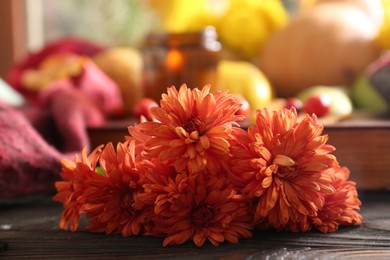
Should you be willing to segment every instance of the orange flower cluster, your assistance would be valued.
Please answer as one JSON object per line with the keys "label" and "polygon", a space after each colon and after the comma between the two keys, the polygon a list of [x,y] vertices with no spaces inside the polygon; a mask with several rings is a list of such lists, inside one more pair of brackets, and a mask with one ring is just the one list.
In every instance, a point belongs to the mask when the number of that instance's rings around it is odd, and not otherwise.
{"label": "orange flower cluster", "polygon": [[323,232],[336,231],[339,225],[362,224],[362,219],[358,212],[360,205],[355,184],[348,180],[349,170],[339,165],[336,158],[330,153],[335,149],[326,143],[328,138],[322,134],[323,127],[318,123],[316,117],[307,115],[303,120],[298,121],[295,109],[285,110],[270,113],[265,109],[257,111],[255,126],[250,126],[247,131],[239,128],[237,121],[244,119],[235,113],[240,107],[233,95],[226,92],[209,93],[209,87],[191,90],[184,85],[178,90],[173,86],[163,95],[159,107],[152,108],[153,121],[144,121],[128,128],[130,135],[115,148],[111,143],[97,148],[87,157],[84,149],[81,157],[73,161],[63,160],[61,176],[64,180],[56,183],[57,193],[53,199],[64,205],[60,224],[61,228],[77,231],[80,215],[85,215],[89,221],[88,229],[93,232],[118,233],[127,236],[140,234],[165,237],[164,246],[184,243],[191,239],[197,246],[201,246],[208,240],[215,246],[225,241],[236,244],[240,238],[250,238],[254,229],[290,230],[294,232],[305,231],[315,228]]}

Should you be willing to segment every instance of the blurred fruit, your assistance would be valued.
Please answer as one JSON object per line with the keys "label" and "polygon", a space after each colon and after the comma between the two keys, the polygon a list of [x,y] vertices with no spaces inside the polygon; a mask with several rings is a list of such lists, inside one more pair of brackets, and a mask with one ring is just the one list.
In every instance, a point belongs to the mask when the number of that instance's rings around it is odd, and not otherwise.
{"label": "blurred fruit", "polygon": [[158,103],[152,99],[150,98],[142,98],[135,104],[132,110],[133,115],[138,118],[142,116],[143,116],[148,120],[152,120],[151,108],[154,107],[158,107]]}
{"label": "blurred fruit", "polygon": [[288,20],[288,14],[280,0],[265,0],[260,1],[256,0],[199,0],[195,1],[189,0],[149,0],[148,3],[157,13],[161,19],[162,26],[165,31],[172,32],[179,32],[200,31],[205,27],[210,25],[216,27],[221,42],[226,49],[242,58],[249,59],[255,58],[258,54],[266,40],[277,30],[284,26]]}
{"label": "blurred fruit", "polygon": [[308,114],[310,115],[315,113],[317,117],[321,117],[324,116],[329,113],[332,101],[332,100],[331,96],[325,93],[321,93],[323,94],[319,94],[312,96],[310,96],[305,102],[303,106],[303,111]]}
{"label": "blurred fruit", "polygon": [[230,93],[236,94],[240,94],[249,102],[253,115],[255,110],[263,107],[270,103],[273,97],[273,90],[268,80],[256,66],[248,62],[240,61],[229,61],[225,60],[220,62],[217,67],[217,85],[213,87],[213,91],[226,89],[230,91]]}
{"label": "blurred fruit", "polygon": [[384,13],[384,19],[383,24],[377,38],[377,41],[382,48],[385,49],[389,50],[390,48],[390,40],[389,42],[390,34],[390,1],[388,0],[382,0],[383,7]]}
{"label": "blurred fruit", "polygon": [[298,112],[302,110],[303,106],[303,104],[301,100],[297,98],[293,97],[289,98],[288,97],[285,101],[284,109],[285,108],[289,109],[294,106],[297,111]]}
{"label": "blurred fruit", "polygon": [[328,95],[331,99],[330,109],[329,114],[334,115],[339,115],[343,116],[350,115],[353,110],[353,106],[345,88],[339,87],[317,86],[315,86],[310,88],[306,89],[299,93],[296,97],[300,99],[304,104],[310,97],[324,94]]}
{"label": "blurred fruit", "polygon": [[270,81],[279,96],[284,97],[294,96],[300,91],[306,88],[317,85],[333,85],[348,86],[365,68],[371,62],[379,56],[380,49],[375,40],[378,33],[383,15],[383,11],[380,7],[380,0],[357,0],[341,1],[320,1],[311,8],[306,9],[293,18],[285,28],[274,34],[264,47],[259,59],[259,66]]}
{"label": "blurred fruit", "polygon": [[259,54],[264,44],[270,37],[273,33],[285,25],[288,20],[288,14],[280,0],[269,0],[265,1],[247,0],[231,0],[227,12],[222,16],[218,22],[217,29],[221,41],[224,47],[228,48],[239,56],[246,59],[251,59]]}
{"label": "blurred fruit", "polygon": [[309,8],[316,3],[317,0],[300,0],[299,3],[299,7],[300,9],[304,9]]}
{"label": "blurred fruit", "polygon": [[386,92],[390,99],[388,88],[389,90],[390,70],[390,53],[384,55],[379,59],[372,63],[358,78],[354,83],[351,92],[351,96],[357,108],[375,112],[386,112],[389,108],[389,104],[387,103],[385,98]]}
{"label": "blurred fruit", "polygon": [[355,105],[359,109],[363,109],[368,111],[377,112],[383,112],[388,110],[388,106],[382,96],[378,92],[371,84],[368,75],[362,74],[364,75],[359,76],[353,85],[351,93],[351,97]]}
{"label": "blurred fruit", "polygon": [[382,26],[384,21],[384,17],[383,2],[389,0],[317,0],[317,3],[324,2],[331,2],[335,3],[337,2],[343,4],[352,5],[358,8],[359,8],[367,14],[371,21],[372,21],[379,26]]}
{"label": "blurred fruit", "polygon": [[101,52],[93,57],[97,66],[113,80],[119,87],[121,91],[126,115],[131,115],[134,106],[143,96],[143,92],[141,82],[143,63],[142,54],[136,49],[125,47],[114,47]]}
{"label": "blurred fruit", "polygon": [[387,103],[388,106],[390,103],[390,52],[389,52],[385,54],[387,55],[383,55],[383,63],[382,61],[374,62],[374,64],[372,65],[377,65],[375,64],[379,63],[378,66],[374,66],[370,66],[370,68],[376,69],[373,71],[371,71],[370,82],[373,87],[377,90]]}
{"label": "blurred fruit", "polygon": [[199,31],[208,25],[215,25],[216,23],[217,16],[226,9],[227,3],[226,1],[221,1],[199,0],[195,1],[191,0],[148,0],[147,2],[152,9],[155,10],[160,19],[161,23],[162,29],[168,32],[172,32],[179,33],[177,32]]}
{"label": "blurred fruit", "polygon": [[251,108],[249,103],[242,95],[238,94],[236,94],[235,97],[236,97],[236,101],[241,104],[241,105],[240,109],[236,112],[236,115],[244,115],[245,117],[245,119],[239,122],[240,126],[247,126],[251,119]]}

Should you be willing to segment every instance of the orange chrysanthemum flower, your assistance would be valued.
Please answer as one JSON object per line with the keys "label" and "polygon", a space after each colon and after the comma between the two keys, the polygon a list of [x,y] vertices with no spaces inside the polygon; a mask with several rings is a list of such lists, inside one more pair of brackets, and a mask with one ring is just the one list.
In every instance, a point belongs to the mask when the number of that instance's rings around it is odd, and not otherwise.
{"label": "orange chrysanthemum flower", "polygon": [[81,161],[76,157],[74,161],[64,160],[62,162],[63,169],[60,176],[65,180],[55,183],[58,193],[54,196],[54,200],[62,202],[65,208],[61,217],[60,227],[66,229],[70,226],[71,231],[76,231],[81,214],[86,214],[90,224],[88,228],[92,232],[120,233],[125,236],[127,236],[139,233],[145,221],[147,214],[147,209],[132,208],[138,192],[142,187],[139,181],[140,177],[140,173],[136,162],[135,149],[135,141],[130,142],[118,143],[116,151],[111,143],[108,143],[102,151],[102,145],[96,149],[87,157],[85,148],[83,151]]}
{"label": "orange chrysanthemum flower", "polygon": [[139,182],[140,172],[135,161],[135,142],[126,142],[124,143],[118,143],[116,151],[111,143],[108,143],[100,155],[99,163],[102,170],[100,174],[96,174],[93,179],[88,181],[88,186],[83,194],[85,204],[84,211],[89,220],[90,225],[88,229],[93,232],[120,233],[124,236],[137,235],[140,231],[146,215],[144,211],[135,209],[133,207],[134,202],[139,191],[142,188]]}
{"label": "orange chrysanthemum flower", "polygon": [[225,241],[233,243],[237,243],[239,238],[243,237],[247,238],[251,236],[253,214],[250,214],[246,198],[239,194],[225,177],[216,175],[203,171],[194,174],[184,171],[177,173],[172,166],[170,168],[159,167],[159,173],[151,171],[145,173],[144,187],[145,193],[139,195],[139,201],[153,206],[155,215],[154,221],[154,228],[148,235],[166,235],[163,245],[167,245],[182,244],[189,240],[193,240],[197,246],[202,246],[207,239],[215,246]]}
{"label": "orange chrysanthemum flower", "polygon": [[115,149],[112,143],[97,147],[88,157],[84,148],[81,159],[77,157],[72,161],[63,159],[61,177],[65,180],[56,183],[57,193],[53,198],[64,206],[59,227],[75,231],[78,227],[80,215],[85,214],[89,221],[89,230],[93,232],[118,233],[127,236],[141,234],[156,236],[166,236],[163,246],[182,244],[192,239],[197,246],[201,246],[208,240],[215,246],[225,241],[237,243],[238,239],[251,237],[253,228],[273,228],[278,230],[307,231],[314,227],[323,232],[333,232],[341,225],[362,224],[362,219],[358,211],[361,205],[354,182],[348,181],[349,169],[340,166],[336,158],[331,154],[335,148],[327,144],[328,135],[322,135],[323,127],[314,115],[307,115],[298,122],[296,109],[275,111],[271,113],[266,109],[258,110],[256,116],[256,125],[249,127],[247,131],[233,126],[238,126],[237,121],[244,118],[235,114],[240,107],[234,96],[225,92],[209,93],[209,87],[191,90],[184,85],[177,91],[173,86],[162,97],[160,107],[152,108],[153,121],[142,121],[137,125],[128,127],[130,135],[124,143],[119,143]]}
{"label": "orange chrysanthemum flower", "polygon": [[62,171],[59,175],[65,180],[56,182],[55,185],[58,193],[53,198],[54,200],[63,203],[64,210],[61,216],[60,227],[66,230],[70,227],[71,232],[77,231],[80,216],[84,211],[84,203],[82,200],[82,195],[86,187],[88,187],[87,180],[93,178],[96,174],[96,165],[99,158],[102,146],[98,146],[87,158],[86,149],[83,148],[81,160],[76,156],[74,161],[65,159],[61,161],[62,165]]}
{"label": "orange chrysanthemum flower", "polygon": [[315,115],[311,116],[307,115],[298,123],[296,109],[275,111],[271,114],[265,109],[257,111],[256,126],[252,126],[246,131],[238,129],[234,130],[235,138],[232,142],[231,148],[233,156],[231,162],[232,180],[241,188],[243,193],[253,200],[256,205],[255,216],[255,221],[259,223],[259,227],[271,227],[279,230],[306,231],[311,228],[310,217],[316,216],[318,211],[324,207],[327,195],[336,193],[331,179],[325,172],[339,166],[335,157],[330,154],[334,149],[331,145],[326,144],[328,137],[322,134],[323,126],[317,122]]}
{"label": "orange chrysanthemum flower", "polygon": [[149,137],[144,146],[144,153],[149,158],[157,158],[161,161],[174,166],[179,172],[186,168],[191,172],[197,172],[206,168],[210,169],[214,171],[220,164],[220,162],[227,159],[229,155],[229,142],[232,125],[237,125],[236,121],[243,119],[244,116],[234,115],[241,105],[236,100],[233,95],[226,92],[218,92],[214,94],[209,92],[210,86],[205,86],[202,90],[196,89],[190,90],[186,85],[182,85],[178,92],[175,87],[168,88],[167,94],[163,94],[159,107],[151,108],[154,122],[142,122],[138,125],[134,127],[129,127],[130,134],[135,138],[144,135]]}
{"label": "orange chrysanthemum flower", "polygon": [[339,225],[347,225],[362,224],[362,216],[356,211],[360,209],[361,202],[358,198],[358,194],[356,189],[356,185],[353,181],[348,181],[349,171],[346,167],[336,167],[328,174],[335,179],[332,184],[335,189],[335,192],[329,195],[325,196],[325,203],[322,209],[318,210],[318,215],[312,219],[313,222],[316,228],[323,232],[333,232],[337,230]]}

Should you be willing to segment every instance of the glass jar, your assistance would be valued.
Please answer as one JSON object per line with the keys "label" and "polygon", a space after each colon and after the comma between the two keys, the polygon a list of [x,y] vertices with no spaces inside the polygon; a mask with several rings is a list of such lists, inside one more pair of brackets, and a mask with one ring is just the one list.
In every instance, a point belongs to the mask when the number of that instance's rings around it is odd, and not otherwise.
{"label": "glass jar", "polygon": [[217,34],[214,27],[206,27],[203,31],[199,32],[177,33],[155,33],[151,34],[147,37],[143,48],[144,64],[144,68],[143,83],[145,96],[153,99],[159,102],[162,94],[167,92],[167,87],[175,86],[177,89],[184,83],[190,88],[201,88],[207,84],[215,85],[216,81],[216,69],[220,54],[221,45],[217,40]]}

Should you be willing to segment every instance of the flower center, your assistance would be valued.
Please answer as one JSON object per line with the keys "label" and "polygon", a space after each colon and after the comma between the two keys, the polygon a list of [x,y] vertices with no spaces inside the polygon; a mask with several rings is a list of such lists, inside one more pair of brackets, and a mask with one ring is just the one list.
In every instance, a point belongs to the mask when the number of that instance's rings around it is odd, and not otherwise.
{"label": "flower center", "polygon": [[122,194],[120,203],[121,207],[127,214],[132,215],[134,214],[132,206],[134,202],[133,197],[131,193],[127,192],[127,193]]}
{"label": "flower center", "polygon": [[183,128],[187,133],[191,133],[195,131],[197,131],[200,135],[204,134],[205,129],[205,125],[199,118],[195,116],[191,116],[188,120],[183,126]]}
{"label": "flower center", "polygon": [[214,217],[214,213],[212,209],[206,206],[202,205],[194,209],[191,213],[191,222],[197,227],[203,227],[208,225],[209,224],[210,224]]}
{"label": "flower center", "polygon": [[277,155],[274,159],[272,164],[277,166],[275,173],[279,178],[290,179],[294,178],[297,174],[297,166],[295,161],[291,158],[285,155]]}

